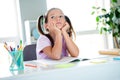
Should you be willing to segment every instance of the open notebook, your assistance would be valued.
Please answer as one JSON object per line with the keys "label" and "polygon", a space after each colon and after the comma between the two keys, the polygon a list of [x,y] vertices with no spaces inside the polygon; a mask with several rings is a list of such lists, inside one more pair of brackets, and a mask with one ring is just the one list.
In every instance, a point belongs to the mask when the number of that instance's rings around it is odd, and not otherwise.
{"label": "open notebook", "polygon": [[80,61],[80,58],[76,57],[63,57],[62,59],[58,60],[46,59],[37,60],[34,62],[40,63],[38,64],[51,65],[62,64],[76,61]]}

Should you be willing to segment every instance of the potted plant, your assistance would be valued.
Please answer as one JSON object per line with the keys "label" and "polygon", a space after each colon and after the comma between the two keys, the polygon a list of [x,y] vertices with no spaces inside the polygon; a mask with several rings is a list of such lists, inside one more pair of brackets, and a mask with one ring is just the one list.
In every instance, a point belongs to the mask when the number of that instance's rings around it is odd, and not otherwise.
{"label": "potted plant", "polygon": [[[111,4],[109,12],[104,8],[98,7],[94,7],[96,6],[92,7],[93,9],[92,15],[96,13],[97,13],[96,20],[97,25],[97,29],[99,29],[100,34],[109,33],[111,33],[112,34],[115,46],[115,48],[120,48],[119,44],[120,32],[120,5],[118,5],[118,1],[116,0],[111,0]],[[103,14],[98,14],[101,13]]]}

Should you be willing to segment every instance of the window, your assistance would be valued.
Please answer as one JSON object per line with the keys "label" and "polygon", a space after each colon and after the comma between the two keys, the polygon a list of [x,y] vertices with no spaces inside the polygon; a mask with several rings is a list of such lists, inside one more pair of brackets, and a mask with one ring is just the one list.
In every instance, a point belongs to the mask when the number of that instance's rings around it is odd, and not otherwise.
{"label": "window", "polygon": [[17,14],[16,7],[16,3],[15,1],[17,0],[1,0],[0,3],[0,11],[1,9],[0,14],[0,63],[5,63],[9,61],[6,59],[10,59],[10,57],[8,51],[4,48],[4,44],[2,43],[7,42],[9,44],[15,45],[17,42],[15,41],[19,41],[18,28]]}
{"label": "window", "polygon": [[96,27],[95,22],[95,17],[94,19],[92,14],[91,16],[92,9],[92,6],[95,6],[99,4],[97,3],[102,4],[102,0],[91,0],[93,1],[85,0],[80,1],[68,0],[63,1],[59,0],[47,0],[47,8],[49,9],[53,7],[57,7],[63,10],[64,14],[69,16],[71,20],[74,25],[74,29],[77,31],[92,30],[94,29],[95,31]]}
{"label": "window", "polygon": [[107,42],[108,38],[106,36],[100,35],[98,31],[96,29],[95,16],[91,15],[92,10],[92,6],[96,6],[97,5],[101,7],[108,7],[109,9],[110,0],[75,0],[77,1],[73,0],[47,0],[47,8],[48,10],[53,7],[57,7],[61,9],[62,9],[62,10],[65,14],[66,15],[70,18],[75,31],[76,31],[77,36],[76,40],[76,44],[77,44],[80,50],[80,57],[94,58],[95,57],[99,56],[98,51],[101,49],[108,48],[108,40]]}
{"label": "window", "polygon": [[15,0],[3,0],[1,1],[0,2],[0,8],[1,12],[0,17],[0,42],[6,41],[10,40],[9,41],[13,40],[12,41],[17,39],[18,37],[18,27],[17,14],[15,13],[17,13],[15,4]]}
{"label": "window", "polygon": [[[0,19],[0,23],[1,21],[0,25],[2,28],[1,30],[0,28],[0,33],[1,33],[0,37],[5,37],[16,36],[17,31],[17,27],[15,26],[17,26],[16,19],[16,13],[15,15],[16,11],[15,13],[15,7],[13,1],[6,0],[2,0],[0,3],[0,7],[1,9],[0,10],[3,10],[1,12]],[[3,34],[5,35],[2,35]]]}

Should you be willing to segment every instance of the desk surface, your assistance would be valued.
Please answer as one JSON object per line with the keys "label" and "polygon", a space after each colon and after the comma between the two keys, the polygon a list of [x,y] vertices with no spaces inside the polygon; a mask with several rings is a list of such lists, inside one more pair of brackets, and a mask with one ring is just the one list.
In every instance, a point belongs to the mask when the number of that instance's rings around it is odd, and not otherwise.
{"label": "desk surface", "polygon": [[[37,67],[31,67],[25,66],[25,69],[22,71],[18,71],[10,72],[8,67],[2,66],[1,65],[0,72],[0,80],[20,80],[18,79],[23,80],[35,80],[39,79],[40,80],[40,79],[45,80],[120,80],[120,60],[113,60],[113,57],[102,57],[104,58],[99,58],[93,59],[86,61],[82,61],[74,63],[71,63],[74,65],[69,64],[68,68],[64,67],[64,68],[60,66],[48,66],[50,67],[43,66],[41,67],[38,63]],[[29,61],[25,62],[25,64],[32,63],[34,62],[32,61]]]}

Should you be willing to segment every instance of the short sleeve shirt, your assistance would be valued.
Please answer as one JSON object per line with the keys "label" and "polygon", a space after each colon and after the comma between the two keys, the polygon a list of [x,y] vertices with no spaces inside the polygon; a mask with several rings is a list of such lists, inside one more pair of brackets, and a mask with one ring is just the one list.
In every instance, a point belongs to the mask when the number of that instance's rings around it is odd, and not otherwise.
{"label": "short sleeve shirt", "polygon": [[[49,38],[44,35],[40,35],[40,36],[37,41],[36,51],[37,57],[37,59],[50,58],[42,51],[45,47],[50,46],[51,46],[51,41],[48,39]],[[62,52],[61,57],[68,56],[68,54],[66,50],[66,44],[63,38],[62,43]]]}

